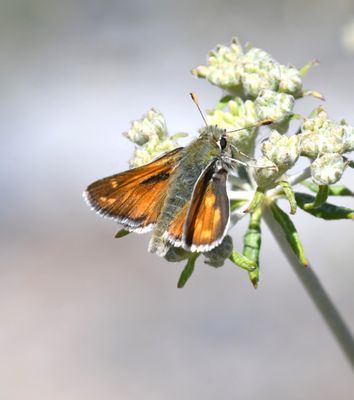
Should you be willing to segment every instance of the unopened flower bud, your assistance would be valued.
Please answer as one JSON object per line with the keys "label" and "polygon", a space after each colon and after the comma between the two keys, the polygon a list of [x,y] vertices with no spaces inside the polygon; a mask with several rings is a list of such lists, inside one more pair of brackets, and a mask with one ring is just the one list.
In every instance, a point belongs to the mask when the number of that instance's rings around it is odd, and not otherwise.
{"label": "unopened flower bud", "polygon": [[257,159],[256,163],[255,174],[255,179],[259,187],[266,189],[268,189],[274,186],[276,180],[282,175],[279,171],[275,163],[274,163],[266,157],[262,156]]}
{"label": "unopened flower bud", "polygon": [[311,172],[314,182],[320,185],[328,185],[336,183],[341,177],[344,171],[346,165],[343,158],[340,154],[336,153],[327,153],[329,154],[324,154],[316,159],[311,165]]}
{"label": "unopened flower bud", "polygon": [[279,84],[280,76],[279,64],[266,52],[257,48],[251,48],[240,60],[236,67],[237,75],[240,75],[244,93],[248,97],[256,98],[261,91],[269,89],[270,90],[276,90]]}
{"label": "unopened flower bud", "polygon": [[354,150],[354,128],[345,124],[340,124],[329,119],[327,113],[324,111],[320,111],[316,117],[307,119],[303,124],[302,131],[300,135],[301,139],[301,155],[314,159],[320,155],[326,153],[337,153],[341,154]]}
{"label": "unopened flower bud", "polygon": [[262,154],[274,163],[281,169],[289,169],[294,165],[298,158],[300,154],[300,144],[299,137],[295,135],[289,137],[284,135],[279,134],[276,130],[273,130],[267,141],[263,142],[262,147]]}
{"label": "unopened flower bud", "polygon": [[205,263],[209,265],[217,268],[223,266],[225,260],[229,258],[233,250],[233,244],[232,239],[228,234],[223,240],[221,244],[212,250],[204,253],[205,259]]}
{"label": "unopened flower bud", "polygon": [[292,66],[288,66],[280,65],[280,79],[278,91],[284,93],[291,94],[296,98],[301,96],[302,92],[302,82],[300,72],[299,70]]}
{"label": "unopened flower bud", "polygon": [[261,120],[265,119],[269,119],[277,123],[280,123],[284,121],[289,119],[293,111],[294,103],[294,97],[291,95],[283,93],[278,93],[271,90],[265,90],[261,92],[255,101],[255,105],[258,117]]}
{"label": "unopened flower bud", "polygon": [[133,158],[129,161],[130,167],[136,167],[147,164],[152,161],[158,156],[162,154],[172,150],[177,147],[177,142],[171,138],[167,138],[161,141],[158,137],[154,137],[149,140],[145,145],[141,147],[137,147],[134,152]]}
{"label": "unopened flower bud", "polygon": [[172,262],[178,262],[187,259],[190,255],[191,253],[187,251],[180,247],[170,247],[168,251],[164,257],[167,261]]}
{"label": "unopened flower bud", "polygon": [[154,108],[152,108],[140,119],[132,122],[131,129],[124,133],[126,137],[136,144],[140,146],[155,138],[162,139],[167,136],[167,129],[165,120],[163,116],[159,111]]}
{"label": "unopened flower bud", "polygon": [[199,66],[192,70],[193,74],[198,77],[207,79],[210,83],[226,90],[235,90],[240,84],[240,77],[234,68],[243,52],[241,47],[236,38],[234,39],[229,47],[220,45],[214,50],[209,52],[207,62],[208,66]]}

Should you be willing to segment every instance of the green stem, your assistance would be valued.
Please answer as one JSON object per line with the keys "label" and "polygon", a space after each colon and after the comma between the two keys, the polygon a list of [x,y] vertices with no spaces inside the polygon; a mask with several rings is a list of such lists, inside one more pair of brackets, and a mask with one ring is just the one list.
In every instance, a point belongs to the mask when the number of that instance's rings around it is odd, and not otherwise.
{"label": "green stem", "polygon": [[352,334],[319,280],[311,266],[304,268],[298,261],[296,257],[287,244],[283,233],[273,219],[268,209],[264,211],[264,219],[273,235],[277,241],[283,252],[300,281],[322,316],[337,342],[354,370],[354,340]]}

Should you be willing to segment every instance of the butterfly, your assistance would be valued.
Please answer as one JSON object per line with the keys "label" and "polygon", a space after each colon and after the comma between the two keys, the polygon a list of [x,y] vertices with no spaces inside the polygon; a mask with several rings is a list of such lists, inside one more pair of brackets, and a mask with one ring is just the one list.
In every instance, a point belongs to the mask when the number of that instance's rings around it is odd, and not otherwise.
{"label": "butterfly", "polygon": [[149,251],[163,257],[171,246],[180,247],[191,252],[207,252],[218,246],[223,240],[227,232],[230,218],[230,204],[227,192],[227,180],[229,172],[233,169],[231,146],[228,142],[226,129],[207,125],[196,139],[186,146],[177,148],[161,156],[148,164],[101,179],[89,185],[84,194],[89,204],[98,214],[115,220],[129,231],[140,233],[152,231],[152,236],[149,245]]}

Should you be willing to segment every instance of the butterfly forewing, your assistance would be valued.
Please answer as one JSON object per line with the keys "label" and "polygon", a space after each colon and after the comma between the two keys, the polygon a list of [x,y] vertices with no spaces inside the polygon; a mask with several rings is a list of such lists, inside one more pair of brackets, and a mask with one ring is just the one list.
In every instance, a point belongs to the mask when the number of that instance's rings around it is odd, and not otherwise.
{"label": "butterfly forewing", "polygon": [[192,251],[208,251],[220,244],[226,233],[229,220],[229,201],[226,186],[228,172],[223,168],[218,169],[218,163],[215,159],[201,175],[195,186],[184,227],[183,241],[186,248]]}
{"label": "butterfly forewing", "polygon": [[165,199],[169,183],[170,178],[177,166],[182,156],[181,152],[182,148],[177,148],[148,164],[141,167],[135,168],[97,181],[89,185],[85,193],[87,199],[91,206],[100,214],[107,217],[115,219],[131,230],[139,232],[143,232],[151,229],[155,223]]}

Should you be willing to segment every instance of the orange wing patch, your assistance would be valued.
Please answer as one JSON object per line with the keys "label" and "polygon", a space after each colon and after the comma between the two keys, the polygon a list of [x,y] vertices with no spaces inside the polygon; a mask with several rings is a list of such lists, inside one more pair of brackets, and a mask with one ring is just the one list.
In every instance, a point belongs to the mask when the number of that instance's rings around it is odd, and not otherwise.
{"label": "orange wing patch", "polygon": [[175,217],[171,222],[168,229],[168,240],[173,244],[176,246],[182,245],[182,241],[185,221],[186,221],[187,213],[191,202],[187,202],[179,211]]}
{"label": "orange wing patch", "polygon": [[221,169],[215,173],[216,165],[214,161],[203,173],[198,180],[193,193],[192,198],[191,205],[188,213],[184,231],[184,242],[187,249],[200,252],[204,251],[208,251],[220,244],[226,233],[229,220],[229,201],[226,190],[227,172],[225,169]]}
{"label": "orange wing patch", "polygon": [[148,230],[152,228],[157,219],[166,196],[170,178],[182,157],[181,152],[182,148],[178,148],[166,154],[154,161],[144,166],[129,170],[97,181],[88,186],[85,195],[90,205],[100,214],[106,217],[115,219],[131,230],[141,232]]}

